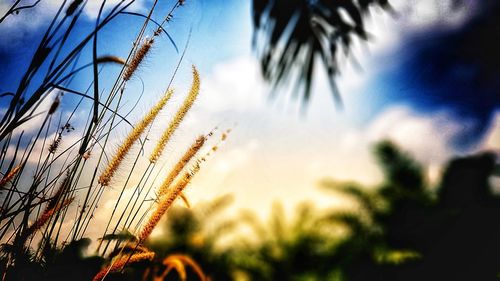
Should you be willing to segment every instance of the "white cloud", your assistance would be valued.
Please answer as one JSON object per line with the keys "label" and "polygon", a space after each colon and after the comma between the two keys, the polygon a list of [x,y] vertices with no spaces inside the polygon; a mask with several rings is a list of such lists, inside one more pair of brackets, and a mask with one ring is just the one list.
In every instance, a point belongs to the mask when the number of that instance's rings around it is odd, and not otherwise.
{"label": "white cloud", "polygon": [[[32,36],[27,36],[41,26],[47,26],[55,15],[63,2],[59,0],[49,0],[45,1],[41,1],[33,8],[21,10],[18,14],[10,14],[0,26],[0,38],[9,38],[9,40],[0,40],[0,47],[13,49],[32,42],[27,41]],[[95,20],[97,16],[102,2],[92,0],[87,2],[82,16],[88,20]],[[144,11],[147,0],[141,0],[133,3],[127,10],[130,11]],[[0,15],[4,15],[8,11],[11,6],[11,2],[0,1]],[[105,6],[104,13],[109,12],[111,8],[121,1],[119,0],[108,0]],[[29,3],[26,1],[21,1],[21,6]],[[68,4],[73,1],[67,1]]]}
{"label": "white cloud", "polygon": [[474,7],[474,3],[468,1],[464,7],[457,8],[453,9],[454,1],[452,0],[414,0],[410,1],[404,0],[392,0],[391,3],[402,19],[400,22],[406,28],[414,29],[425,28],[438,24],[452,26],[459,24],[467,17]]}
{"label": "white cloud", "polygon": [[[100,10],[102,3],[101,1],[97,1],[93,0],[95,1],[88,1],[86,6],[85,7],[84,12],[87,17],[91,19],[96,19]],[[149,1],[143,0],[138,0],[133,3],[128,7],[128,11],[136,11],[134,12],[144,11],[146,2],[150,2]],[[104,8],[104,13],[105,13],[122,1],[123,0],[107,0],[105,5]],[[60,1],[54,0],[50,0],[54,2],[58,2]]]}
{"label": "white cloud", "polygon": [[480,145],[480,149],[489,150],[500,152],[500,111],[497,111],[493,120],[492,124],[485,137],[483,140],[482,144]]}
{"label": "white cloud", "polygon": [[259,74],[258,66],[252,58],[248,57],[240,57],[225,63],[219,64],[214,67],[210,77],[203,79],[202,88],[199,103],[201,108],[214,113],[229,110],[237,112],[243,112],[254,111],[265,104],[265,99],[263,95],[265,87],[264,82]]}
{"label": "white cloud", "polygon": [[415,112],[406,107],[395,107],[381,114],[369,127],[367,139],[374,140],[386,138],[392,140],[414,154],[419,161],[431,163],[442,163],[448,159],[454,152],[449,143],[460,132],[460,126],[446,112],[440,113],[423,115]]}
{"label": "white cloud", "polygon": [[443,164],[458,152],[449,145],[461,128],[461,124],[446,111],[423,115],[405,106],[394,106],[381,113],[365,124],[357,124],[354,118],[357,98],[362,95],[365,82],[376,77],[376,70],[367,70],[364,77],[351,76],[352,82],[344,83],[343,89],[347,94],[346,99],[350,102],[346,111],[337,113],[329,96],[327,79],[319,74],[307,116],[298,116],[296,112],[289,112],[280,107],[274,107],[267,103],[260,76],[256,74],[257,60],[245,57],[218,64],[212,73],[202,78],[203,94],[194,112],[198,118],[192,129],[201,130],[213,121],[237,122],[238,124],[225,145],[206,164],[189,189],[188,194],[193,201],[205,200],[226,193],[234,193],[237,207],[251,208],[262,215],[267,213],[273,201],[278,200],[285,202],[285,206],[290,209],[301,201],[310,199],[323,206],[342,205],[340,201],[317,190],[318,180],[327,177],[343,180],[355,180],[367,185],[373,185],[380,182],[382,176],[372,154],[372,144],[384,139],[390,139],[412,155],[424,165],[430,179],[435,181]]}
{"label": "white cloud", "polygon": [[[24,132],[25,136],[29,136],[36,133],[39,130],[47,116],[47,113],[51,106],[55,101],[57,95],[56,91],[51,91],[46,93],[42,100],[38,102],[38,106],[35,111],[31,114],[32,118],[28,121],[24,123],[13,131],[13,137],[17,137],[22,132]],[[58,109],[60,110],[60,106]]]}
{"label": "white cloud", "polygon": [[[259,74],[257,61],[247,56],[243,56],[218,64],[212,72],[202,77],[202,94],[171,145],[186,146],[198,132],[205,132],[221,122],[223,128],[237,124],[224,146],[211,157],[186,191],[193,203],[213,198],[226,193],[234,193],[236,201],[233,206],[249,208],[261,214],[267,213],[273,201],[282,200],[289,209],[300,201],[314,199],[319,205],[330,206],[343,204],[339,200],[318,191],[317,180],[327,177],[343,180],[355,180],[368,185],[377,184],[381,179],[381,175],[371,153],[371,146],[377,141],[388,138],[412,154],[427,167],[431,176],[435,179],[442,164],[455,152],[447,145],[461,127],[445,111],[430,115],[419,114],[406,107],[392,107],[361,126],[354,121],[357,113],[353,111],[367,81],[376,77],[378,69],[368,66],[364,73],[358,73],[352,70],[345,72],[340,83],[341,90],[345,95],[347,107],[342,113],[336,111],[329,95],[329,86],[325,75],[318,72],[312,100],[307,116],[301,116],[284,108],[283,104],[274,107],[266,102],[265,87]],[[103,200],[102,208],[98,211],[97,221],[106,222],[119,190],[111,188]],[[378,39],[372,50],[376,53],[385,51],[398,42],[399,35],[382,36]],[[497,118],[494,126],[485,141],[484,147],[494,147],[498,142],[499,123]],[[169,151],[166,163],[171,164],[177,157]],[[378,34],[389,34],[383,23],[378,29]],[[132,196],[133,188],[126,189],[126,197]],[[95,7],[89,10],[89,15],[95,14]]]}

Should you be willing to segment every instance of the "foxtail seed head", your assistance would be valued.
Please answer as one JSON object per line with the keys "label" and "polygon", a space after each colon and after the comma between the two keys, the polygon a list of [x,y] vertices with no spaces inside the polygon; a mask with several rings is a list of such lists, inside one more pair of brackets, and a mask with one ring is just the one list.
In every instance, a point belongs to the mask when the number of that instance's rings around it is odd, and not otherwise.
{"label": "foxtail seed head", "polygon": [[18,165],[11,170],[0,180],[0,187],[2,187],[10,181],[18,174],[21,169],[22,165]]}
{"label": "foxtail seed head", "polygon": [[168,189],[177,177],[190,161],[203,146],[205,142],[205,136],[201,135],[195,141],[191,146],[185,153],[183,156],[172,169],[161,185],[158,192],[158,198],[160,198],[167,193]]}
{"label": "foxtail seed head", "polygon": [[57,138],[50,144],[48,149],[49,151],[49,153],[55,153],[59,146],[62,139],[62,134],[59,134]]}
{"label": "foxtail seed head", "polygon": [[143,253],[137,253],[130,256],[131,255],[124,255],[120,257],[113,263],[111,265],[104,268],[100,271],[94,276],[93,281],[100,281],[110,272],[115,272],[122,269],[125,265],[130,263],[134,263],[146,260],[151,260],[154,258],[155,254],[152,252],[147,252]]}
{"label": "foxtail seed head", "polygon": [[200,88],[200,81],[199,74],[194,65],[193,67],[193,80],[191,88],[188,95],[167,128],[162,135],[155,148],[149,158],[151,163],[155,163],[161,155],[166,145],[178,127],[198,96]]}
{"label": "foxtail seed head", "polygon": [[195,165],[191,171],[185,173],[183,176],[168,193],[163,196],[163,198],[160,198],[160,202],[155,210],[147,222],[142,229],[139,234],[139,241],[143,242],[147,239],[163,216],[168,210],[176,199],[178,198],[185,188],[189,183],[194,175],[198,172],[200,168],[199,161],[197,161]]}
{"label": "foxtail seed head", "polygon": [[75,198],[70,198],[58,204],[51,208],[46,208],[43,212],[32,225],[22,232],[18,239],[18,243],[19,242],[23,245],[27,239],[44,226],[53,216],[55,214],[71,204],[74,199]]}
{"label": "foxtail seed head", "polygon": [[139,48],[131,60],[124,72],[123,76],[123,80],[126,81],[130,80],[130,79],[133,75],[150,50],[154,42],[154,37],[150,38],[145,40],[145,41]]}
{"label": "foxtail seed head", "polygon": [[168,90],[166,93],[141,121],[135,125],[133,130],[132,130],[124,141],[120,146],[104,171],[100,176],[97,182],[103,186],[108,186],[113,176],[117,170],[119,166],[133,145],[144,131],[153,121],[158,114],[166,104],[173,94],[173,90]]}

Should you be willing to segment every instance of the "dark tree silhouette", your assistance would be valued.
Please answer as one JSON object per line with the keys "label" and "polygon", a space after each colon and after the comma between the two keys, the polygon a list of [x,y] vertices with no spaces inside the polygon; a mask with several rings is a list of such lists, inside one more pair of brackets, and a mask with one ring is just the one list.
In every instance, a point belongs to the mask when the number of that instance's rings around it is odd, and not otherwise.
{"label": "dark tree silhouette", "polygon": [[[491,191],[490,179],[495,169],[495,154],[487,153],[454,159],[447,166],[437,190],[433,192],[425,182],[421,166],[389,142],[382,142],[376,146],[376,154],[385,176],[385,182],[372,194],[358,187],[340,186],[340,190],[356,197],[372,222],[371,226],[360,229],[358,221],[352,219],[346,224],[355,231],[339,248],[334,264],[341,264],[347,280],[497,280],[500,267],[497,262],[500,257],[500,227],[496,222],[500,212],[500,198]],[[404,259],[401,263],[386,262],[387,257],[394,256],[388,249],[404,249],[398,255]],[[373,208],[377,199],[385,202],[386,208]],[[378,228],[380,232],[372,231]]]}
{"label": "dark tree silhouette", "polygon": [[[476,1],[472,0],[452,0],[452,9],[462,8],[468,10],[469,18],[463,25],[450,29],[433,28],[413,37],[406,38],[406,43],[402,49],[403,57],[396,58],[402,62],[396,71],[388,73],[389,84],[394,84],[389,94],[386,87],[383,93],[374,93],[379,103],[407,103],[420,110],[451,108],[456,115],[466,117],[476,123],[456,139],[456,145],[461,146],[473,144],[482,136],[490,124],[493,113],[500,103],[500,53],[499,36],[500,2],[493,0]],[[254,47],[257,51],[260,58],[261,70],[265,79],[270,82],[274,90],[295,80],[295,94],[302,94],[305,104],[309,100],[315,62],[315,57],[321,58],[329,77],[333,94],[340,105],[340,95],[334,83],[343,67],[339,63],[339,55],[348,55],[351,43],[355,38],[365,40],[369,39],[363,19],[372,7],[382,7],[389,11],[393,11],[387,0],[366,0],[362,1],[346,0],[339,1],[317,0],[253,0]],[[415,88],[415,93],[407,93],[404,89]]]}
{"label": "dark tree silhouette", "polygon": [[[62,247],[54,247],[51,243],[46,244],[42,251],[42,254],[40,258],[35,257],[35,254],[28,249],[24,248],[20,250],[8,244],[3,244],[0,250],[0,272],[2,272],[2,278],[7,281],[14,280],[34,281],[37,280],[58,280],[89,281],[98,272],[103,262],[103,258],[96,256],[85,256],[85,253],[91,242],[87,237],[83,239],[74,241]],[[9,259],[9,255],[12,250],[19,251],[12,262],[14,264],[7,269],[6,265]]]}
{"label": "dark tree silhouette", "polygon": [[320,57],[329,76],[333,94],[338,105],[341,105],[341,99],[335,84],[335,79],[339,72],[339,51],[343,51],[348,56],[353,38],[359,38],[366,41],[369,37],[365,29],[364,17],[372,5],[390,9],[388,0],[339,0],[335,1],[325,0],[253,0],[253,23],[256,30],[254,37],[254,47],[260,46],[261,68],[264,78],[269,81],[275,88],[287,80],[297,71],[296,85],[295,90],[303,93],[303,99],[306,103],[310,97],[311,85],[316,56]]}
{"label": "dark tree silhouette", "polygon": [[[197,262],[210,280],[222,280],[220,281],[232,280],[233,261],[231,259],[233,252],[231,248],[223,250],[217,248],[220,239],[225,237],[226,234],[234,230],[237,224],[236,221],[228,220],[214,222],[214,220],[232,201],[232,196],[222,196],[210,202],[198,205],[190,209],[182,207],[175,207],[170,210],[166,216],[166,220],[163,226],[164,236],[156,239],[152,239],[147,242],[147,247],[156,253],[158,259],[162,260],[172,254],[182,254],[187,255]],[[199,280],[191,269],[187,268],[187,280]],[[165,280],[177,280],[181,281],[182,279],[174,274],[170,274]],[[166,268],[159,268],[161,273]]]}
{"label": "dark tree silhouette", "polygon": [[391,89],[381,94],[387,98],[390,103],[405,103],[422,112],[437,111],[445,109],[452,112],[464,125],[462,132],[454,141],[456,146],[466,148],[480,140],[491,124],[494,113],[500,106],[500,43],[500,1],[491,0],[475,1],[469,9],[471,13],[468,20],[463,24],[454,28],[439,28],[431,30],[427,30],[405,38],[396,68],[383,75],[382,80],[390,85]]}

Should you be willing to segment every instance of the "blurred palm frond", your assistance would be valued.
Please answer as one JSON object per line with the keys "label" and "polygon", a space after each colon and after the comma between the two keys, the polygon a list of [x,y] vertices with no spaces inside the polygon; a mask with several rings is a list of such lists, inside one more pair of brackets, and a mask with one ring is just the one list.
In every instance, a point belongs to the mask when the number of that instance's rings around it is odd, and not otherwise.
{"label": "blurred palm frond", "polygon": [[340,50],[346,56],[350,55],[353,39],[369,40],[369,35],[365,28],[364,18],[369,11],[370,7],[380,7],[387,10],[392,10],[388,0],[362,0],[358,1],[350,0],[331,1],[321,0],[276,0],[272,1],[260,0],[253,0],[253,24],[255,29],[253,44],[256,49],[260,48],[259,52],[262,73],[265,79],[270,82],[275,91],[291,78],[295,80],[295,95],[302,94],[302,99],[306,104],[310,98],[316,56],[320,57],[326,69],[334,98],[340,107],[342,103],[341,98],[336,86],[336,79],[340,71]]}

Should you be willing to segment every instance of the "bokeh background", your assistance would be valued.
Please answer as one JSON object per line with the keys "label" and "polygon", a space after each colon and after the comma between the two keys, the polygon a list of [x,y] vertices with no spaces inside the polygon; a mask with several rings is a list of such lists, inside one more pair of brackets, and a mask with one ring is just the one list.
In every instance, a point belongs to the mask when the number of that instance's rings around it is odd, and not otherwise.
{"label": "bokeh background", "polygon": [[[350,203],[344,197],[326,197],[317,184],[325,178],[343,181],[355,181],[367,186],[375,186],[383,181],[383,176],[372,154],[372,147],[378,141],[389,139],[413,156],[423,165],[425,175],[431,183],[437,181],[445,163],[452,157],[488,150],[498,151],[500,147],[500,117],[497,73],[481,82],[481,88],[472,82],[479,75],[482,61],[455,60],[445,56],[453,46],[448,39],[466,30],[472,18],[482,13],[480,5],[471,0],[464,6],[452,9],[452,1],[390,1],[397,14],[392,14],[380,8],[371,10],[365,21],[370,40],[353,40],[351,55],[340,62],[341,74],[335,79],[344,103],[340,110],[332,98],[328,76],[319,63],[315,67],[310,99],[306,104],[293,93],[293,86],[273,90],[262,76],[259,61],[259,50],[252,45],[255,28],[252,23],[252,1],[195,0],[186,2],[181,12],[176,13],[166,29],[175,44],[163,37],[151,54],[129,87],[129,95],[125,97],[124,111],[138,103],[129,118],[137,121],[161,94],[165,87],[185,44],[189,41],[187,52],[173,86],[180,91],[187,91],[191,79],[189,71],[192,63],[197,66],[201,74],[201,94],[173,142],[162,164],[170,164],[175,161],[176,145],[187,143],[208,127],[233,128],[230,137],[213,159],[194,180],[187,193],[193,204],[226,194],[235,196],[230,210],[250,209],[264,217],[269,214],[273,202],[280,201],[290,211],[300,202],[308,200],[319,206],[340,207]],[[11,16],[0,25],[0,92],[14,91],[18,81],[51,18],[59,5],[59,1],[42,1],[36,7]],[[123,16],[104,30],[98,48],[100,54],[125,55],[137,32],[131,22],[143,19]],[[82,34],[93,26],[100,5],[90,1],[85,9],[84,23],[77,32]],[[71,83],[74,88],[84,90],[92,74],[90,70]],[[33,133],[43,118],[37,118],[22,126],[26,134]],[[111,192],[108,200],[96,216],[105,218],[115,195]],[[144,13],[151,1],[138,1],[129,10]],[[62,99],[62,110],[75,102],[75,97],[66,94]],[[117,144],[127,133],[125,125],[111,139]],[[103,69],[103,77],[116,75],[118,69],[108,67]],[[484,42],[477,40],[471,53],[487,48]],[[442,69],[428,69],[428,61],[439,61]],[[77,116],[86,116],[91,102],[77,112]],[[438,70],[448,71],[447,66],[455,71],[442,77],[437,77]],[[63,144],[79,137],[76,132],[68,135]],[[7,10],[9,2],[1,1],[0,11]],[[110,83],[104,78],[101,83],[104,89],[111,87]],[[73,127],[84,126],[76,117]],[[167,4],[159,7],[166,11]],[[45,107],[51,106],[48,98]]]}

